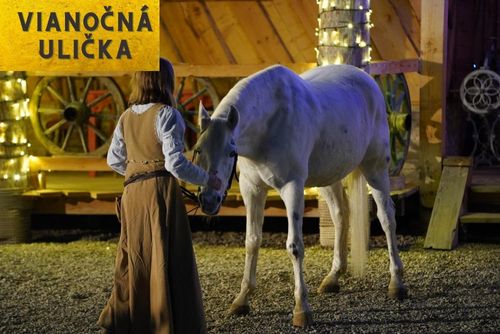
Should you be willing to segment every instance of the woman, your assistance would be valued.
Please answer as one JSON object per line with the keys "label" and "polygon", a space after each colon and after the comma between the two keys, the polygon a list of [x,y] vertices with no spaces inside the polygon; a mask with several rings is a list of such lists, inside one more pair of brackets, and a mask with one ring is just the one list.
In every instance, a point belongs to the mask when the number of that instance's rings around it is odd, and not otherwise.
{"label": "woman", "polygon": [[183,140],[185,125],[180,114],[173,106],[174,71],[171,64],[166,59],[160,59],[160,70],[156,72],[137,72],[132,79],[132,90],[129,101],[130,108],[123,113],[115,130],[107,158],[108,165],[117,172],[125,176],[125,186],[118,212],[121,222],[121,233],[117,252],[114,285],[111,296],[97,323],[109,333],[206,333],[206,327],[201,292],[192,245],[189,225],[182,197],[176,178],[198,185],[209,185],[217,189],[221,187],[221,180],[190,162],[183,155]]}

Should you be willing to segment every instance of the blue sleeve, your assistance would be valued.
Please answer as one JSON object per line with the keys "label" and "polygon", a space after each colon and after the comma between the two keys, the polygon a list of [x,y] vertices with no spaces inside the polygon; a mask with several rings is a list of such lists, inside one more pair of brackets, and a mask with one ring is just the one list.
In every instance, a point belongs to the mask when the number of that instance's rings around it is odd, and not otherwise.
{"label": "blue sleeve", "polygon": [[181,115],[176,109],[166,105],[159,113],[156,124],[157,135],[162,145],[162,150],[165,157],[165,168],[177,178],[186,182],[198,185],[206,185],[208,181],[209,176],[206,171],[190,162],[183,154],[184,148],[184,137],[185,125]]}
{"label": "blue sleeve", "polygon": [[112,139],[111,144],[108,151],[107,158],[107,164],[116,172],[122,175],[125,175],[127,157],[127,153],[125,144],[121,128],[122,121],[121,116],[118,124],[115,128]]}

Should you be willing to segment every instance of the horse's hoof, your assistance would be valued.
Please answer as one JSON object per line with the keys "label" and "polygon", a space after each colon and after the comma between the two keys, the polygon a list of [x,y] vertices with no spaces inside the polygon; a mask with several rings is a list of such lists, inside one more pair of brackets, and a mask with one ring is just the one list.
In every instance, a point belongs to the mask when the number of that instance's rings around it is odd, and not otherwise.
{"label": "horse's hoof", "polygon": [[229,310],[229,315],[235,315],[237,316],[246,315],[250,313],[250,306],[248,305],[242,305],[232,304]]}
{"label": "horse's hoof", "polygon": [[294,312],[292,322],[293,320],[293,326],[302,328],[306,328],[312,325],[313,323],[312,314],[313,313],[309,311],[307,312]]}
{"label": "horse's hoof", "polygon": [[402,286],[395,286],[393,287],[389,286],[388,292],[388,296],[391,298],[395,299],[402,300],[408,297],[408,290],[404,285]]}
{"label": "horse's hoof", "polygon": [[340,290],[340,285],[337,283],[339,282],[335,280],[330,276],[326,276],[323,280],[318,289],[318,293],[320,294],[327,293],[338,293]]}

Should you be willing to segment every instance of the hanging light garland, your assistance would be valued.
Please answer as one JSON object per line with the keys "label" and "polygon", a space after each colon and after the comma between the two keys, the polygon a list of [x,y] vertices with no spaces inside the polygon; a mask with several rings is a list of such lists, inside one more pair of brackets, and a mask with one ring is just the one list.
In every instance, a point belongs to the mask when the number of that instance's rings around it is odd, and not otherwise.
{"label": "hanging light garland", "polygon": [[318,45],[316,49],[317,61],[319,66],[331,64],[350,64],[364,69],[370,62],[370,28],[374,26],[370,21],[370,16],[372,12],[370,8],[370,0],[317,0],[319,8],[318,25],[316,32],[318,39]]}
{"label": "hanging light garland", "polygon": [[28,106],[26,78],[23,72],[0,72],[0,188],[25,188],[27,185],[27,177],[29,170],[28,150],[31,145],[28,141],[26,131],[26,121],[29,116]]}

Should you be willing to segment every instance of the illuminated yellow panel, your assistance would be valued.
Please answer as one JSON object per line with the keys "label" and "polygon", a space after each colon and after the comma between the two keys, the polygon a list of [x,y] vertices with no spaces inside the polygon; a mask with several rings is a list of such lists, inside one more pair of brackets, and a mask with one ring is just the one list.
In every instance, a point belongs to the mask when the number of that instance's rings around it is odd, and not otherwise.
{"label": "illuminated yellow panel", "polygon": [[0,36],[0,71],[43,71],[98,72],[148,70],[157,70],[159,53],[159,0],[132,1],[128,0],[87,0],[83,1],[45,0],[36,1],[30,0],[0,0],[0,25],[2,29]]}

